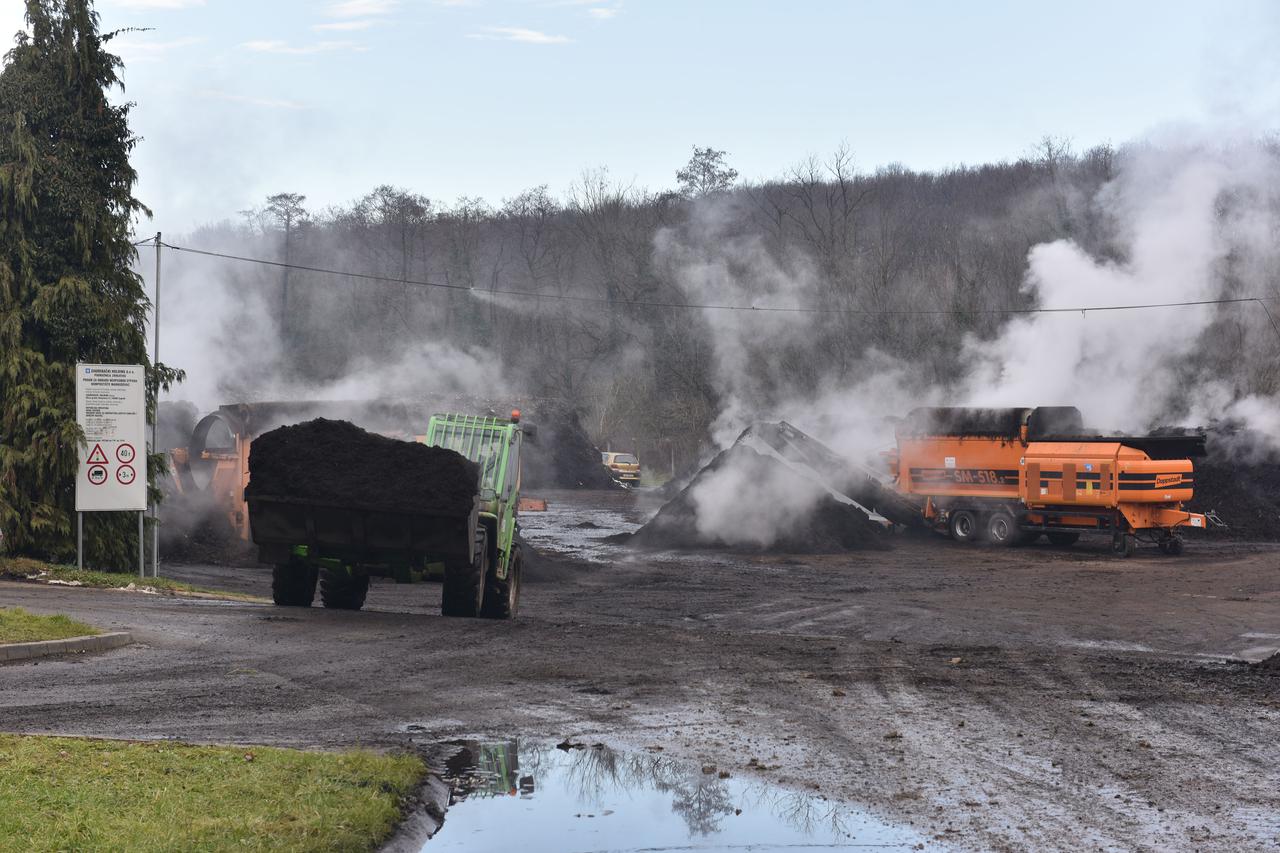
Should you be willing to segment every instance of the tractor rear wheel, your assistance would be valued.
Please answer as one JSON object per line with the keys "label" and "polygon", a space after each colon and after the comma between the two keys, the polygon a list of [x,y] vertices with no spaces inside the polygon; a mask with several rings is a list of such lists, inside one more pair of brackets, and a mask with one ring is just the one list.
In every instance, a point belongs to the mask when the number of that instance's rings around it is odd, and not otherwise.
{"label": "tractor rear wheel", "polygon": [[480,616],[492,619],[511,619],[517,615],[519,599],[522,562],[522,554],[519,546],[514,546],[510,559],[507,577],[504,581],[497,578],[497,563],[490,566],[486,576],[486,587]]}
{"label": "tractor rear wheel", "polygon": [[324,607],[331,609],[360,610],[365,602],[369,585],[369,575],[350,576],[346,574],[323,570],[320,579],[320,595]]}
{"label": "tractor rear wheel", "polygon": [[482,525],[477,527],[473,559],[471,563],[452,561],[446,564],[442,590],[441,613],[447,617],[473,618],[480,615],[484,604],[485,584],[489,566],[488,547],[488,530]]}
{"label": "tractor rear wheel", "polygon": [[955,541],[965,543],[972,542],[978,537],[978,524],[973,512],[966,510],[959,510],[951,513],[948,527],[951,536]]}
{"label": "tractor rear wheel", "polygon": [[1021,535],[1015,519],[1009,512],[997,511],[987,517],[985,527],[985,536],[987,540],[996,545],[1007,547],[1016,543]]}
{"label": "tractor rear wheel", "polygon": [[317,581],[317,568],[297,560],[292,560],[288,563],[273,566],[272,589],[273,602],[278,606],[310,607],[314,597]]}
{"label": "tractor rear wheel", "polygon": [[1046,534],[1050,544],[1055,547],[1069,547],[1075,544],[1081,536],[1078,532],[1051,532]]}

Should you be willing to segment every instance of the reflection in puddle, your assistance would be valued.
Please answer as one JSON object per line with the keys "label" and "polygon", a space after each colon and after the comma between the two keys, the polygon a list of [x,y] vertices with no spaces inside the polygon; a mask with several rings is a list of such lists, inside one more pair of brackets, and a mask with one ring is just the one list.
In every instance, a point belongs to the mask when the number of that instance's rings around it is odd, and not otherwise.
{"label": "reflection in puddle", "polygon": [[783,848],[792,851],[865,848],[920,849],[924,837],[818,795],[785,790],[762,782],[725,778],[714,768],[696,768],[658,754],[617,752],[599,745],[591,747],[501,741],[463,743],[445,765],[445,774],[454,794],[441,831],[421,849],[426,853],[445,850],[580,853],[601,851],[740,850],[766,851]]}

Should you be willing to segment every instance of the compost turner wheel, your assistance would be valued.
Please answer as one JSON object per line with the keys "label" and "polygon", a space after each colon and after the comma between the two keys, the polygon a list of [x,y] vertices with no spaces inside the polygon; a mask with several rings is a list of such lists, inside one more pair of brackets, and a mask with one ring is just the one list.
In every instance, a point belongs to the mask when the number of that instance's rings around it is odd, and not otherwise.
{"label": "compost turner wheel", "polygon": [[978,522],[974,513],[968,510],[956,510],[951,513],[948,524],[948,529],[951,536],[956,542],[969,543],[977,539],[979,528]]}

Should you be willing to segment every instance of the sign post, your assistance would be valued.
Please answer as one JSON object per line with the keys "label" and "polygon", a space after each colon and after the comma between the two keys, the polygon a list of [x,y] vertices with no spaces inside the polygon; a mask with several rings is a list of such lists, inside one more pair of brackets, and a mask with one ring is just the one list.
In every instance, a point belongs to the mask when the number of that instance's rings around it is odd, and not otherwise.
{"label": "sign post", "polygon": [[[145,449],[145,373],[143,365],[76,364],[76,392],[77,420],[85,436],[85,443],[80,449],[80,463],[76,483],[76,513],[100,511],[137,511],[139,515],[139,573],[143,576],[143,513],[147,507],[146,471],[138,459],[140,448]],[[83,544],[78,535],[78,565],[83,564]]]}

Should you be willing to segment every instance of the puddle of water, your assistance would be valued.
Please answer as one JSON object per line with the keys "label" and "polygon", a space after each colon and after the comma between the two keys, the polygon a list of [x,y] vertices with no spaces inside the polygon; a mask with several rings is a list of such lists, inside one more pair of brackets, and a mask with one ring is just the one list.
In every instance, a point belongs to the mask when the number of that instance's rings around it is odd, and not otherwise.
{"label": "puddle of water", "polygon": [[520,523],[522,536],[537,549],[571,554],[592,562],[603,563],[616,561],[619,556],[618,546],[604,543],[605,538],[616,534],[633,532],[643,524],[643,515],[630,506],[586,505],[572,499],[554,497],[549,500],[548,509],[544,512],[520,514]]}
{"label": "puddle of water", "polygon": [[723,777],[658,754],[618,752],[601,746],[565,749],[538,742],[465,742],[446,763],[445,774],[454,794],[441,830],[420,849],[425,853],[453,850],[546,853],[601,853],[605,851],[807,851],[872,848],[896,850],[927,849],[930,842],[913,830],[894,826],[845,804],[751,780]]}

